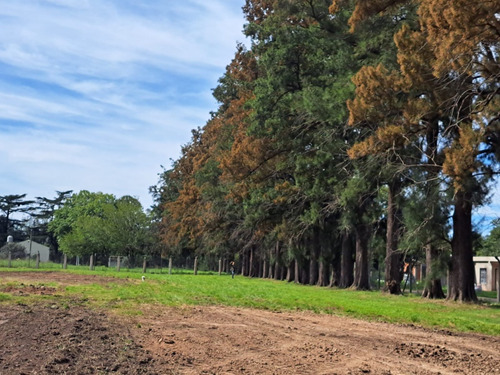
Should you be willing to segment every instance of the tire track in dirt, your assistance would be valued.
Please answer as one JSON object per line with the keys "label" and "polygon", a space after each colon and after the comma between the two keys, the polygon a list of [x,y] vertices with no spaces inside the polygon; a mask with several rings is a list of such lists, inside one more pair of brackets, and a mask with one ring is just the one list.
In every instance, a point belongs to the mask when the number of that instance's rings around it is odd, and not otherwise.
{"label": "tire track in dirt", "polygon": [[[186,365],[179,361],[176,368],[177,373],[188,374],[206,373],[223,374],[367,374],[500,374],[500,363],[498,359],[500,344],[498,338],[471,334],[457,334],[444,331],[434,331],[416,327],[364,321],[343,317],[305,313],[284,313],[223,307],[196,307],[180,309],[159,309],[145,310],[144,315],[137,320],[142,328],[134,332],[138,340],[143,340],[145,346],[150,347],[148,343],[157,342],[151,352],[162,358],[169,357],[190,358],[190,363]],[[169,336],[169,345],[159,340]]]}

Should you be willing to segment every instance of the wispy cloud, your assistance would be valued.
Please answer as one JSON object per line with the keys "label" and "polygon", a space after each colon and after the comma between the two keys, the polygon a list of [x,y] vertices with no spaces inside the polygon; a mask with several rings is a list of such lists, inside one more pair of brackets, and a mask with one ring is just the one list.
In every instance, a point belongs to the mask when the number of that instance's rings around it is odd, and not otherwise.
{"label": "wispy cloud", "polygon": [[34,0],[3,2],[0,8],[0,156],[4,161],[0,166],[0,194],[27,193],[31,196],[52,196],[56,190],[85,189],[138,196],[147,205],[151,202],[146,189],[155,182],[161,165],[168,165],[170,158],[177,158],[181,145],[189,141],[191,129],[203,125],[216,105],[210,93],[234,54],[236,42],[242,40],[243,17],[241,11],[244,0],[183,1],[81,0]]}

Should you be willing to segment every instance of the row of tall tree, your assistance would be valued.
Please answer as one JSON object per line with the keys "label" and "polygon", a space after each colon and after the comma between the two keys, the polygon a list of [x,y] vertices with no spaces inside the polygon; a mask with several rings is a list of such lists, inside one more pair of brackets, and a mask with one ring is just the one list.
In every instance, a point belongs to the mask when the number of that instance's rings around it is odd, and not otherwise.
{"label": "row of tall tree", "polygon": [[206,124],[192,132],[192,138],[170,170],[162,171],[159,185],[152,189],[162,221],[162,238],[171,253],[188,251],[196,255],[238,259],[243,275],[269,277],[310,284],[370,289],[370,267],[385,267],[385,291],[399,294],[404,263],[419,258],[427,265],[426,298],[443,298],[440,279],[449,271],[448,299],[467,301],[476,299],[474,290],[472,209],[487,201],[490,184],[498,168],[500,68],[498,49],[500,41],[500,3],[494,1],[430,0],[374,0],[247,0],[243,9],[247,22],[243,31],[251,46],[240,45],[213,93],[220,104]]}

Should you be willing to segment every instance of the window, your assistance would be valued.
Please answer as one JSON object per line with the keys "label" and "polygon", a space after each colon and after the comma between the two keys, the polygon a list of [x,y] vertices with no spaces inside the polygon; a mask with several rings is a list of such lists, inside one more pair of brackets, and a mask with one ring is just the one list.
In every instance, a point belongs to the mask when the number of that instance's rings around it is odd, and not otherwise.
{"label": "window", "polygon": [[486,268],[480,268],[480,284],[486,284],[487,282],[487,272]]}

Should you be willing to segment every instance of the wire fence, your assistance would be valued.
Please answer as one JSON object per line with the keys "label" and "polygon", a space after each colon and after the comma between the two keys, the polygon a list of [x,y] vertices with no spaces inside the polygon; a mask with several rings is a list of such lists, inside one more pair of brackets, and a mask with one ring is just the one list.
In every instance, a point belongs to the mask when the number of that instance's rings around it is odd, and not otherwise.
{"label": "wire fence", "polygon": [[27,257],[22,259],[13,259],[10,256],[0,257],[0,268],[44,270],[49,271],[65,269],[72,270],[111,271],[141,273],[156,273],[193,274],[202,273],[206,274],[221,273],[230,274],[229,266],[220,266],[218,261],[195,257],[163,257],[159,255],[135,257],[131,258],[124,256],[104,256],[95,254],[78,257],[70,257],[62,256],[59,261],[40,261],[40,257],[36,254],[31,257]]}
{"label": "wire fence", "polygon": [[[142,273],[163,274],[195,274],[231,275],[231,260],[213,257],[163,257],[159,255],[154,256],[136,257],[132,260],[123,256],[102,256],[88,255],[80,257],[63,257],[57,262],[52,261],[40,262],[36,255],[29,259],[0,259],[0,268],[23,269],[34,269],[52,271],[64,269],[73,270],[86,270],[93,271]],[[405,277],[402,283],[402,290],[409,293],[418,294],[422,292],[424,281],[416,279],[412,277]],[[381,290],[384,284],[383,274],[376,269],[372,269],[370,273],[370,285],[373,290]],[[281,280],[286,280],[285,273],[281,272],[281,276],[268,274],[243,275],[268,279]],[[242,269],[236,264],[235,274],[242,276]],[[292,282],[295,280],[287,280]]]}

